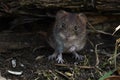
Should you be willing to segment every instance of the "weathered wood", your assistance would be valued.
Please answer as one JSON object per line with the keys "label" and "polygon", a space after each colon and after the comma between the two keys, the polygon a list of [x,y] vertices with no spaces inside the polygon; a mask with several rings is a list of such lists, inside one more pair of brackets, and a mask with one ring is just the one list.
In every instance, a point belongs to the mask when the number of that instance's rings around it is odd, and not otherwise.
{"label": "weathered wood", "polygon": [[0,5],[0,10],[1,12],[10,13],[18,13],[18,10],[28,9],[30,10],[35,9],[33,10],[38,9],[42,9],[41,12],[44,8],[44,10],[48,10],[49,8],[49,10],[53,9],[51,10],[60,9],[65,9],[73,11],[79,11],[77,12],[84,11],[96,11],[100,12],[109,11],[118,12],[119,14],[120,10],[120,1],[118,0],[25,0],[7,1],[8,0],[1,2]]}
{"label": "weathered wood", "polygon": [[86,14],[88,18],[88,21],[93,25],[100,24],[100,23],[113,22],[119,22],[120,20],[120,15],[88,15]]}
{"label": "weathered wood", "polygon": [[108,11],[113,11],[111,10],[116,11],[114,10],[119,11],[120,11],[120,1],[118,0],[97,0],[96,3],[96,8],[97,10]]}

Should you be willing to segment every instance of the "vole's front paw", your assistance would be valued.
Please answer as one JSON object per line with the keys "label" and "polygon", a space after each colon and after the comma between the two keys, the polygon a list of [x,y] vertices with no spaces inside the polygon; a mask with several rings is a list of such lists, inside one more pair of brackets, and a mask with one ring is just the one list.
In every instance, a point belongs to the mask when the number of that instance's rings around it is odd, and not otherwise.
{"label": "vole's front paw", "polygon": [[62,55],[58,55],[57,59],[55,60],[59,63],[63,63],[64,61],[62,57]]}
{"label": "vole's front paw", "polygon": [[73,55],[74,53],[75,59],[82,60],[83,60],[84,56],[77,54],[79,53],[74,52]]}
{"label": "vole's front paw", "polygon": [[58,54],[54,53],[47,58],[50,60],[52,60],[56,58],[58,56],[56,55]]}

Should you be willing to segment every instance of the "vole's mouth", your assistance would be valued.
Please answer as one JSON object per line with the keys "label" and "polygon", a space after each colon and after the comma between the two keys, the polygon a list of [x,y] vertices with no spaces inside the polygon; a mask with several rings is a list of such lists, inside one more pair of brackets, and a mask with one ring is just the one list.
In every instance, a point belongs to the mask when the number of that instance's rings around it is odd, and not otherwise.
{"label": "vole's mouth", "polygon": [[75,35],[69,36],[71,35],[65,35],[61,33],[60,32],[60,37],[63,39],[68,40],[72,40],[76,39],[76,36]]}
{"label": "vole's mouth", "polygon": [[74,35],[67,38],[70,40],[72,40],[76,39],[76,36]]}

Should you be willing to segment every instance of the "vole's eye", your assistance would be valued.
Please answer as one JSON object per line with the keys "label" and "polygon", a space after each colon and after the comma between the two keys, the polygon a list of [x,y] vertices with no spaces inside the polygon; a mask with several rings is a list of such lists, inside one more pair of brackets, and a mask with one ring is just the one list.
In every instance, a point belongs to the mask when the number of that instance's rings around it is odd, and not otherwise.
{"label": "vole's eye", "polygon": [[74,26],[74,30],[78,30],[78,27],[76,26]]}

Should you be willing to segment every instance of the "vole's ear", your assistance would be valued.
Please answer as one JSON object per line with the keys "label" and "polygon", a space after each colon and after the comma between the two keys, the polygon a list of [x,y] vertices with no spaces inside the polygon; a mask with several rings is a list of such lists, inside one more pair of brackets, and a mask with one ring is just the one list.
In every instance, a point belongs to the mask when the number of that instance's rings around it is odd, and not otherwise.
{"label": "vole's ear", "polygon": [[87,22],[87,17],[84,15],[86,14],[80,13],[79,12],[78,16],[84,25],[86,25],[88,21]]}
{"label": "vole's ear", "polygon": [[59,19],[67,15],[69,13],[63,10],[61,10],[57,12],[56,17],[57,18]]}

